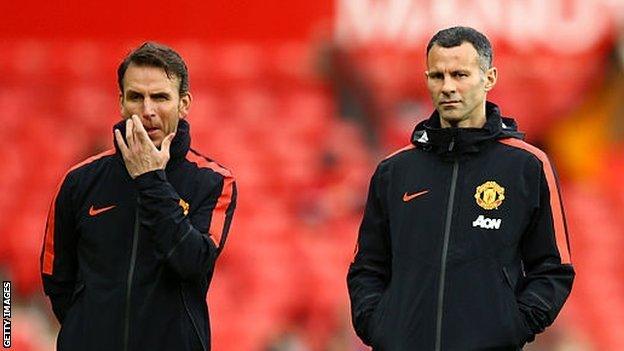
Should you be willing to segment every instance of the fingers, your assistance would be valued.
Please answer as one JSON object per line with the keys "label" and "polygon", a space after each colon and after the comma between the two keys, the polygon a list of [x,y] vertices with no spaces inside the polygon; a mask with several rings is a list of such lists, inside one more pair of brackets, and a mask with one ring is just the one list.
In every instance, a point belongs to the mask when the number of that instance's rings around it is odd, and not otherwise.
{"label": "fingers", "polygon": [[133,121],[134,126],[136,130],[134,131],[139,132],[141,131],[141,130],[146,132],[141,120],[138,115],[135,114],[131,116],[131,120]]}
{"label": "fingers", "polygon": [[168,156],[169,154],[170,146],[174,137],[175,137],[175,133],[172,133],[165,137],[161,144],[161,152]]}
{"label": "fingers", "polygon": [[126,135],[126,139],[128,147],[132,147],[134,144],[134,135],[133,131],[134,127],[134,123],[132,119],[127,119],[126,122],[126,129],[125,133]]}
{"label": "fingers", "polygon": [[132,115],[131,120],[132,118],[134,129],[133,133],[135,138],[134,141],[145,145],[151,146],[152,149],[156,149],[155,145],[154,145],[142,123],[141,118],[137,115]]}
{"label": "fingers", "polygon": [[136,135],[137,136],[144,137],[149,140],[149,137],[138,115],[132,115],[131,120],[133,121],[134,131],[133,131]]}
{"label": "fingers", "polygon": [[119,129],[115,129],[114,132],[116,141],[124,159],[127,155],[128,151],[128,147],[127,147]]}

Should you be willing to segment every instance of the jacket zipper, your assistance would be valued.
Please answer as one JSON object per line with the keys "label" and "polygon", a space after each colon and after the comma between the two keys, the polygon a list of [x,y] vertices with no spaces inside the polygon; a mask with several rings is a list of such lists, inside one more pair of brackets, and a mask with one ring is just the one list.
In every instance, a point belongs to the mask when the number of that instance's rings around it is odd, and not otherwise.
{"label": "jacket zipper", "polygon": [[[441,265],[439,282],[437,312],[436,329],[435,351],[441,351],[442,324],[442,316],[443,314],[445,279],[447,258],[449,241],[455,194],[459,164],[457,160],[453,163],[453,170],[447,208],[443,247],[441,255]],[[453,140],[449,146],[449,151],[452,151],[454,144]]]}
{"label": "jacket zipper", "polygon": [[130,264],[128,273],[126,295],[126,305],[124,323],[124,337],[123,350],[128,351],[129,343],[130,312],[130,304],[133,278],[135,267],[137,252],[137,247],[139,228],[139,212],[140,198],[137,198],[137,205],[134,225],[133,240],[132,247]]}
{"label": "jacket zipper", "polygon": [[200,335],[198,328],[191,314],[186,301],[183,290],[181,285],[180,290],[180,291],[184,306],[187,314],[190,319],[193,326],[195,332],[202,346],[202,350],[205,351],[207,350],[206,346]]}

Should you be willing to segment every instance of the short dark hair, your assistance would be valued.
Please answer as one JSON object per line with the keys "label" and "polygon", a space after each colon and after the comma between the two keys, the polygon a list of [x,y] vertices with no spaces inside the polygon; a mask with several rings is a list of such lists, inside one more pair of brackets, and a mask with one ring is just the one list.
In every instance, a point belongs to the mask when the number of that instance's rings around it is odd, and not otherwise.
{"label": "short dark hair", "polygon": [[155,42],[146,42],[128,54],[119,66],[117,72],[119,89],[122,94],[124,93],[123,80],[124,76],[128,67],[132,64],[139,66],[145,66],[161,68],[165,71],[166,75],[171,80],[173,75],[179,79],[179,95],[183,96],[189,93],[189,83],[188,70],[186,64],[178,53],[169,47]]}
{"label": "short dark hair", "polygon": [[441,30],[432,37],[427,46],[427,56],[434,45],[438,45],[442,47],[447,48],[459,46],[466,42],[470,43],[476,50],[479,56],[481,69],[484,71],[492,67],[493,56],[492,47],[490,42],[485,35],[470,27],[458,26]]}

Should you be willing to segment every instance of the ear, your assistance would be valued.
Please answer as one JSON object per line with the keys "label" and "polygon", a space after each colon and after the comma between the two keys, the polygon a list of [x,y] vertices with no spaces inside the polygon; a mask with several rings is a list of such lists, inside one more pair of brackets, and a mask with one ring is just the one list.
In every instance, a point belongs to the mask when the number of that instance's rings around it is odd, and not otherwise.
{"label": "ear", "polygon": [[120,115],[123,116],[124,116],[124,112],[123,97],[123,93],[120,93],[119,96],[119,101]]}
{"label": "ear", "polygon": [[193,99],[191,94],[192,93],[188,92],[180,98],[178,109],[179,113],[180,119],[183,119],[187,117],[190,107],[191,103]]}
{"label": "ear", "polygon": [[494,87],[497,81],[497,68],[495,67],[490,67],[485,73],[485,91],[488,92]]}

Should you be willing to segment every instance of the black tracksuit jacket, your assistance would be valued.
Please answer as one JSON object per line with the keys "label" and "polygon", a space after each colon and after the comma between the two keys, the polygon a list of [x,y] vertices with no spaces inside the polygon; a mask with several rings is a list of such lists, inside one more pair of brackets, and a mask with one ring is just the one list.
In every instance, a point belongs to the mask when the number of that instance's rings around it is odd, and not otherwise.
{"label": "black tracksuit jacket", "polygon": [[[170,149],[170,159],[165,170],[148,172],[133,179],[129,176],[118,148],[94,156],[72,168],[65,176],[59,187],[49,213],[41,260],[42,278],[45,292],[50,298],[54,312],[62,326],[56,343],[59,351],[81,350],[210,350],[210,336],[206,295],[217,258],[225,243],[236,202],[236,186],[230,172],[191,149],[188,123],[181,119]],[[125,134],[125,122],[115,125]]]}
{"label": "black tracksuit jacket", "polygon": [[371,180],[366,208],[360,228],[355,258],[350,267],[347,278],[354,329],[365,343],[381,351],[444,350],[519,350],[554,321],[570,292],[575,274],[571,262],[564,216],[554,171],[545,153],[521,140],[513,119],[500,117],[498,106],[488,102],[486,107],[487,121],[483,128],[441,128],[437,112],[416,127],[409,146],[389,156],[379,164]]}

